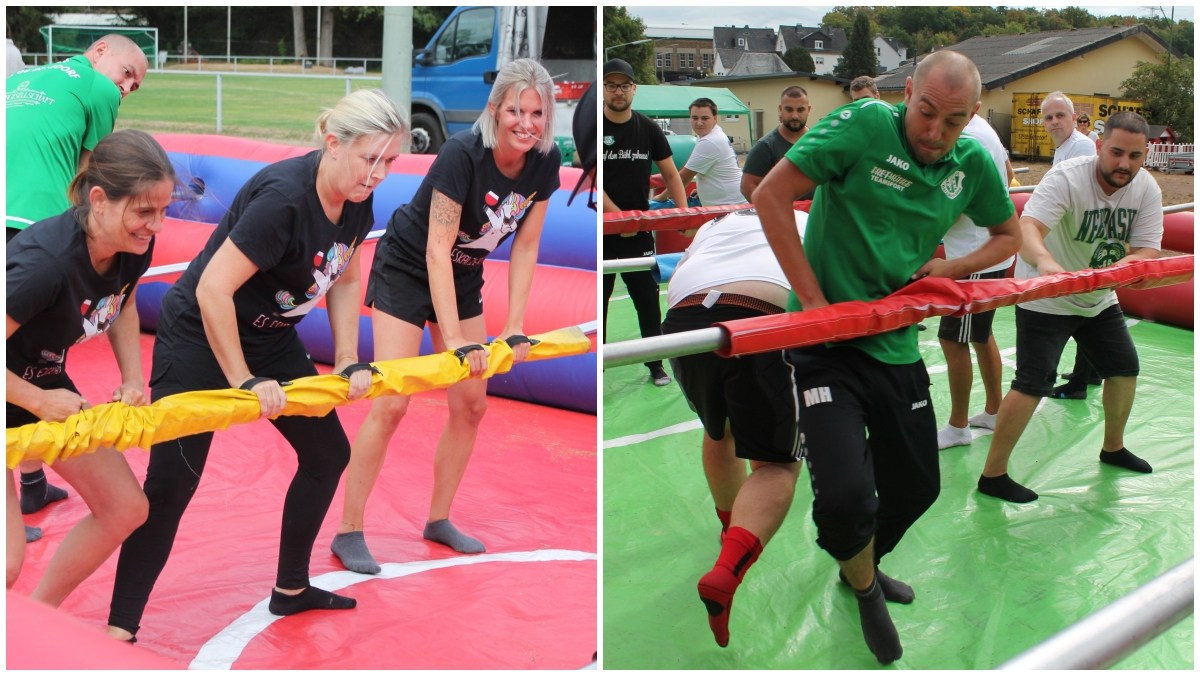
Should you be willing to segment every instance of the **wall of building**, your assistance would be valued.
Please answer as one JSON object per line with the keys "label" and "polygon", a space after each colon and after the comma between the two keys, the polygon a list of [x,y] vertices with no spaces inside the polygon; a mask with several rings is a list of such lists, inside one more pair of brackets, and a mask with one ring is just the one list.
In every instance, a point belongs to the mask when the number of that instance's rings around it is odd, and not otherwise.
{"label": "wall of building", "polygon": [[[721,125],[725,132],[734,139],[734,147],[740,152],[746,152],[758,138],[778,125],[778,109],[780,93],[786,88],[793,85],[803,87],[808,93],[813,110],[810,114],[810,125],[835,108],[850,102],[848,94],[842,91],[842,86],[828,80],[814,80],[806,77],[786,76],[770,76],[761,78],[740,78],[736,80],[714,80],[709,85],[727,88],[750,108],[755,121],[753,139],[750,135],[749,123],[744,116],[736,122],[728,121],[722,116]],[[692,87],[704,87],[706,82],[695,82]]]}

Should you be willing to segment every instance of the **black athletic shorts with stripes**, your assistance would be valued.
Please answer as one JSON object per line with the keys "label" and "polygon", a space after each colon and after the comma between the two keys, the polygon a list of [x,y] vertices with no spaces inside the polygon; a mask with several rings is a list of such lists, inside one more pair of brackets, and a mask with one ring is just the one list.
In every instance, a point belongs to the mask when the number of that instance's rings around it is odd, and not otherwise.
{"label": "black athletic shorts with stripes", "polygon": [[814,491],[813,517],[818,529],[817,544],[841,561],[850,560],[875,537],[874,552],[877,561],[896,546],[905,532],[935,501],[940,491],[940,478],[936,418],[930,396],[930,380],[923,360],[897,366],[879,361],[857,348],[846,346],[817,346],[786,350],[783,359],[795,368],[800,441]]}
{"label": "black athletic shorts with stripes", "polygon": [[[992,334],[992,326],[995,310],[989,310],[983,312],[966,315],[962,317],[946,316],[941,317],[938,332],[938,337],[944,340],[961,344],[972,343],[987,343],[989,338]],[[971,274],[967,279],[972,280],[1004,279],[1007,270],[999,270],[991,272]]]}
{"label": "black athletic shorts with stripes", "polygon": [[[737,456],[744,459],[780,463],[797,462],[800,458],[796,435],[797,426],[792,369],[783,361],[781,351],[728,358],[707,352],[669,359],[675,376],[690,406],[698,415],[708,436],[716,440],[724,439],[727,423],[733,436]],[[719,304],[709,308],[699,305],[669,309],[662,326],[663,335],[711,327],[716,322],[764,316],[762,311],[740,306]]]}

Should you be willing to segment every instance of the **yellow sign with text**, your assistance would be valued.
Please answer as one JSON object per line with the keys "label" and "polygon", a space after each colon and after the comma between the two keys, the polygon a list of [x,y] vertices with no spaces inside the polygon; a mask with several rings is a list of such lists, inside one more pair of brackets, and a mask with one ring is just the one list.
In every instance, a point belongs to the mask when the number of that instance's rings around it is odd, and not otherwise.
{"label": "yellow sign with text", "polygon": [[[1043,127],[1040,106],[1043,99],[1049,92],[1037,93],[1013,93],[1011,155],[1032,158],[1052,158],[1054,151],[1053,141]],[[1087,115],[1091,123],[1089,129],[1102,136],[1107,119],[1110,115],[1123,111],[1142,112],[1143,102],[1116,98],[1066,93],[1067,97],[1072,101],[1076,115]]]}

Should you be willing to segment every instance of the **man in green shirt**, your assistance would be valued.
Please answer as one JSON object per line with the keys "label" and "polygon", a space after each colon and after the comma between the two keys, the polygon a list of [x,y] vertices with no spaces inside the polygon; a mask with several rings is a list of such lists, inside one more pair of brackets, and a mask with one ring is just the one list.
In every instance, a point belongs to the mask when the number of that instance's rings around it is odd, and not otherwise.
{"label": "man in green shirt", "polygon": [[[989,155],[975,140],[959,136],[979,107],[980,77],[972,61],[953,51],[939,51],[923,59],[906,83],[904,104],[895,106],[870,97],[838,108],[805,134],[757,188],[753,198],[766,235],[793,289],[788,310],[813,309],[842,301],[880,299],[922,276],[960,278],[1014,255],[1021,243],[1015,209]],[[907,529],[932,505],[939,493],[937,426],[929,395],[929,378],[919,353],[914,325],[895,331],[839,343],[785,351],[785,359],[794,369],[799,448],[808,462],[814,494],[813,517],[818,529],[818,543],[838,561],[842,579],[856,591],[864,639],[881,664],[900,658],[903,647],[883,601],[912,602],[912,588],[877,572],[878,561],[896,546]],[[932,258],[942,237],[962,213],[990,231],[991,238],[975,252],[951,261]],[[793,199],[817,187],[803,244],[794,226]]]}
{"label": "man in green shirt", "polygon": [[62,213],[68,208],[67,187],[98,141],[112,131],[121,99],[139,87],[147,69],[146,57],[135,43],[122,35],[108,35],[96,41],[83,54],[64,61],[22,71],[7,79],[6,88],[6,216],[7,238],[36,221]]}
{"label": "man in green shirt", "polygon": [[[132,40],[112,33],[94,42],[83,54],[45,66],[23,70],[6,79],[6,241],[35,222],[65,212],[69,206],[67,188],[79,168],[83,167],[96,144],[112,131],[121,98],[139,88],[148,68],[146,57]],[[21,462],[21,507],[24,514],[36,512],[49,503],[67,498],[67,491],[48,483],[39,461]]]}

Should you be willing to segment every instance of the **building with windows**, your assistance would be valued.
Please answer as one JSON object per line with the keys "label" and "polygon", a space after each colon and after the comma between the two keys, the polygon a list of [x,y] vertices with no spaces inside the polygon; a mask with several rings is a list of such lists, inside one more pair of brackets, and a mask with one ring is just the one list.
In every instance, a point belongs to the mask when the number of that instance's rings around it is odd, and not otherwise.
{"label": "building with windows", "polygon": [[659,83],[701,79],[712,74],[716,59],[713,44],[713,28],[695,28],[684,26],[646,26],[645,36],[652,41],[655,57],[655,67]]}

